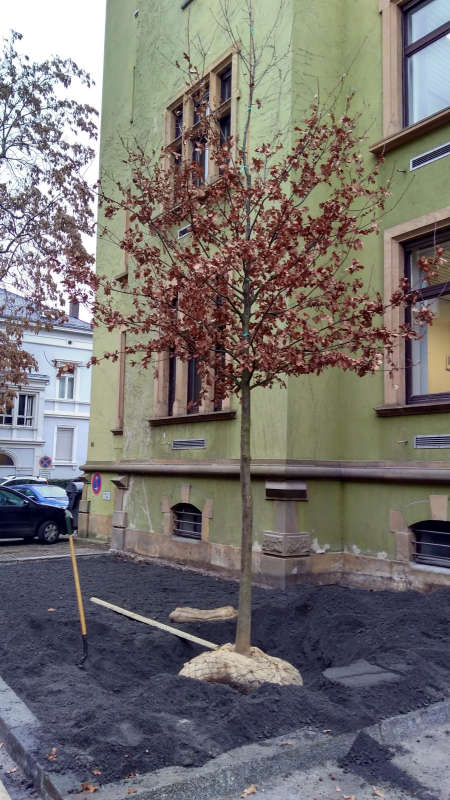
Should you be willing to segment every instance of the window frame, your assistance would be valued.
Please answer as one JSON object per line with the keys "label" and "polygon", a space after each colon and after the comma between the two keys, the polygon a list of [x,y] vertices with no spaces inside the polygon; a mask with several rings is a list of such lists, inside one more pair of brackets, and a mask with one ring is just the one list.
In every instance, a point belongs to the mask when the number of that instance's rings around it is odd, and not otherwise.
{"label": "window frame", "polygon": [[[67,425],[58,425],[55,427],[54,440],[54,445],[53,464],[64,465],[74,464],[75,460],[74,456],[76,451],[76,436],[77,430],[75,426]],[[72,431],[72,446],[70,459],[57,459],[58,430],[68,430]]]}
{"label": "window frame", "polygon": [[[450,32],[450,19],[445,23],[408,46],[407,39],[407,17],[410,12],[422,5],[428,4],[434,0],[412,0],[401,7],[402,19],[402,97],[403,119],[403,127],[406,128],[412,125],[422,122],[427,116],[421,118],[413,122],[409,122],[410,114],[408,96],[409,92],[408,71],[408,64],[411,57],[445,36]],[[449,107],[448,105],[433,113],[439,113]]]}
{"label": "window frame", "polygon": [[[407,405],[412,405],[420,403],[450,402],[450,392],[432,393],[414,395],[412,391],[413,377],[413,371],[412,340],[406,340],[405,345],[405,400]],[[413,250],[428,248],[446,241],[450,241],[450,228],[445,228],[436,233],[406,242],[403,248],[405,275],[408,279],[410,287],[412,278],[411,257]],[[418,302],[450,294],[450,282],[442,282],[421,289],[418,293]],[[405,320],[410,326],[412,323],[411,305],[405,309]]]}
{"label": "window frame", "polygon": [[[239,98],[238,83],[238,55],[236,47],[232,46],[221,57],[206,68],[203,75],[192,85],[185,86],[168,104],[164,116],[164,123],[163,150],[168,160],[167,164],[177,156],[184,162],[189,163],[195,160],[195,128],[199,121],[195,119],[196,98],[208,92],[208,107],[215,123],[220,129],[220,120],[229,115],[230,119],[230,134],[236,143],[237,121],[237,103]],[[218,169],[205,155],[204,159],[208,168],[204,178],[206,184],[218,178]],[[231,70],[230,89],[230,96],[222,101],[222,76]],[[176,112],[182,107],[181,132],[177,126]],[[205,143],[205,152],[207,152],[207,143]]]}
{"label": "window frame", "polygon": [[369,150],[374,154],[383,154],[423,135],[450,122],[450,106],[416,123],[405,127],[403,116],[403,36],[402,32],[403,8],[411,4],[411,0],[379,0],[379,11],[381,15],[382,25],[382,139],[371,145]]}
{"label": "window frame", "polygon": [[[11,409],[11,413],[0,414],[0,420],[4,419],[6,417],[11,417],[11,422],[0,421],[0,428],[12,429],[13,428],[21,430],[31,430],[36,427],[37,407],[37,400],[38,394],[35,392],[18,392],[12,403]],[[27,399],[32,401],[32,411],[31,415],[27,414],[19,414],[20,397],[28,398]],[[30,424],[19,424],[18,420],[20,416],[25,420],[29,418],[31,420]],[[25,404],[28,402],[25,399]]]}
{"label": "window frame", "polygon": [[[450,205],[402,223],[384,231],[384,292],[387,300],[399,285],[405,270],[405,248],[427,236],[439,236],[442,232],[450,230]],[[384,371],[384,404],[375,408],[378,416],[394,416],[425,413],[449,412],[450,403],[444,400],[430,400],[428,394],[425,402],[407,403],[405,372],[405,343],[403,337],[397,337],[393,352],[394,368]],[[384,321],[387,328],[395,331],[404,320],[404,309],[388,307],[385,312]]]}
{"label": "window frame", "polygon": [[[238,83],[239,65],[237,48],[232,46],[204,70],[204,74],[192,85],[185,86],[168,104],[164,113],[163,152],[168,166],[176,153],[181,154],[181,158],[188,163],[192,161],[195,136],[194,108],[195,98],[208,92],[208,101],[211,114],[220,131],[220,120],[230,117],[230,135],[233,140],[233,149],[236,150],[237,116],[239,94]],[[174,358],[169,351],[155,355],[156,376],[154,381],[153,422],[157,425],[158,419],[174,422],[178,419],[186,418],[194,421],[202,415],[219,419],[230,418],[231,404],[229,397],[218,403],[214,396],[214,380],[209,388],[206,396],[200,399],[197,392],[192,395],[192,374],[190,378],[189,361]],[[231,69],[230,97],[222,101],[222,77]],[[206,179],[207,184],[219,178],[219,171],[210,159]],[[176,113],[182,108],[182,132],[180,136],[176,124]]]}

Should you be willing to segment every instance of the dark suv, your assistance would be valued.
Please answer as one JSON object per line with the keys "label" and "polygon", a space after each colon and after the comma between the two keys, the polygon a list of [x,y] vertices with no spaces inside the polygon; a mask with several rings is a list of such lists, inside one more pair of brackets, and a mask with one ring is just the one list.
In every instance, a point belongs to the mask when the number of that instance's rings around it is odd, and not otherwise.
{"label": "dark suv", "polygon": [[71,517],[71,513],[61,508],[36,502],[32,499],[25,497],[15,490],[0,486],[0,538],[19,538],[28,539],[37,537],[43,543],[52,544],[58,541],[60,535],[67,533],[66,526],[66,513]]}

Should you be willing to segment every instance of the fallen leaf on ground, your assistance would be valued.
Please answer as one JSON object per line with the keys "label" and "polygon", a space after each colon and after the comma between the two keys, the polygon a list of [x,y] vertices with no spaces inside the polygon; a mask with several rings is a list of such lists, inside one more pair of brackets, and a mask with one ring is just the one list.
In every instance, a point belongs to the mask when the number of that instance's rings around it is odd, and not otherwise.
{"label": "fallen leaf on ground", "polygon": [[57,760],[56,759],[56,754],[57,750],[56,747],[52,747],[49,753],[46,754],[46,758],[51,761]]}
{"label": "fallen leaf on ground", "polygon": [[242,798],[245,798],[252,794],[256,794],[257,788],[255,784],[252,784],[245,788],[241,795]]}
{"label": "fallen leaf on ground", "polygon": [[384,798],[384,794],[378,789],[374,786],[372,786],[372,788],[373,794],[377,796],[377,797]]}
{"label": "fallen leaf on ground", "polygon": [[326,733],[330,733],[333,731],[330,729],[325,729],[321,732]]}
{"label": "fallen leaf on ground", "polygon": [[356,800],[356,796],[354,795],[346,795],[348,796],[344,796],[343,800]]}
{"label": "fallen leaf on ground", "polygon": [[92,774],[97,776],[100,775],[101,775],[101,770],[97,769],[93,769],[92,772]]}
{"label": "fallen leaf on ground", "polygon": [[282,742],[281,741],[281,746],[284,746],[291,745],[294,743],[291,741],[287,740]]}
{"label": "fallen leaf on ground", "polygon": [[4,743],[0,743],[0,749],[4,747]]}
{"label": "fallen leaf on ground", "polygon": [[11,774],[16,772],[17,770],[17,768],[15,767],[10,769],[9,769],[5,771],[7,775],[8,774]]}
{"label": "fallen leaf on ground", "polygon": [[97,791],[99,787],[92,784],[88,782],[83,782],[81,786],[81,791],[86,791],[90,793],[93,793]]}
{"label": "fallen leaf on ground", "polygon": [[129,788],[131,789],[128,789],[128,793],[127,794],[129,795],[137,792],[137,790],[133,788]]}
{"label": "fallen leaf on ground", "polygon": [[48,608],[48,612],[56,612],[56,608]]}

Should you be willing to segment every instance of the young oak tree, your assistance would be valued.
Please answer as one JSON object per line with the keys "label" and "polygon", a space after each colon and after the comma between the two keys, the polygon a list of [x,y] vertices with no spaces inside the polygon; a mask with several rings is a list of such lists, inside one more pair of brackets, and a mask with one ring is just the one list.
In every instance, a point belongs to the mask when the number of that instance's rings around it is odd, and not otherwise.
{"label": "young oak tree", "polygon": [[83,174],[95,154],[89,143],[96,137],[96,110],[69,97],[67,91],[74,81],[90,87],[90,77],[71,60],[54,57],[41,63],[34,63],[17,49],[22,35],[12,31],[9,40],[5,40],[0,57],[0,318],[0,387],[3,401],[10,402],[13,387],[27,382],[29,371],[37,367],[33,357],[22,349],[24,331],[28,328],[48,327],[66,319],[64,311],[66,292],[83,301],[88,290],[86,280],[93,262],[83,243],[83,237],[94,233],[93,193]]}
{"label": "young oak tree", "polygon": [[[388,300],[364,287],[362,254],[365,238],[376,231],[376,221],[389,193],[378,183],[378,167],[368,168],[360,155],[362,140],[357,131],[357,120],[351,111],[351,98],[345,99],[342,114],[336,114],[337,99],[323,109],[315,102],[304,120],[293,131],[293,145],[285,149],[279,144],[262,144],[251,151],[249,139],[251,118],[259,104],[255,94],[257,64],[252,5],[249,1],[249,48],[245,53],[235,45],[246,66],[248,82],[248,109],[240,141],[222,141],[214,108],[210,108],[200,79],[193,90],[203,111],[200,122],[183,136],[195,142],[194,153],[208,147],[209,163],[215,165],[212,178],[205,181],[201,158],[179,163],[169,150],[160,159],[140,148],[128,149],[129,185],[117,184],[115,198],[103,197],[105,219],[126,213],[130,223],[119,243],[132,265],[127,286],[121,278],[96,277],[95,323],[130,333],[126,350],[133,363],[146,367],[165,358],[195,359],[204,393],[219,399],[234,393],[240,400],[240,476],[242,509],[241,568],[239,606],[235,649],[245,655],[251,645],[251,601],[253,532],[250,437],[252,392],[257,388],[285,385],[287,377],[321,373],[331,366],[363,376],[379,369],[385,353],[389,357],[397,336],[410,337],[416,335],[405,325],[389,331],[382,321],[385,308],[418,300],[403,283]],[[190,235],[180,240],[175,234],[181,226],[189,226]],[[429,322],[430,312],[418,305],[418,319]],[[102,235],[113,236],[106,225]],[[116,360],[117,352],[104,355]]]}

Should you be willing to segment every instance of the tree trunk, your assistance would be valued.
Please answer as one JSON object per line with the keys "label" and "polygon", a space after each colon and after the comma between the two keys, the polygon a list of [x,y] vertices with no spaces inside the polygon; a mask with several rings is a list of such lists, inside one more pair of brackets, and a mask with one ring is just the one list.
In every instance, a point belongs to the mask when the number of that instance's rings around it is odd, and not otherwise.
{"label": "tree trunk", "polygon": [[248,653],[251,642],[251,605],[252,571],[253,514],[253,504],[250,469],[251,457],[250,441],[251,413],[250,377],[248,373],[242,377],[241,391],[241,430],[240,463],[240,477],[242,508],[241,568],[238,616],[235,646],[236,652],[243,654]]}

